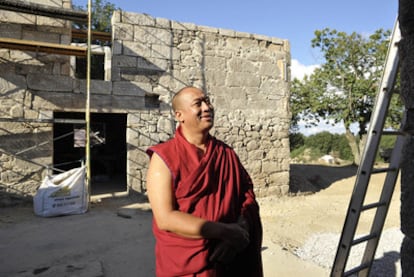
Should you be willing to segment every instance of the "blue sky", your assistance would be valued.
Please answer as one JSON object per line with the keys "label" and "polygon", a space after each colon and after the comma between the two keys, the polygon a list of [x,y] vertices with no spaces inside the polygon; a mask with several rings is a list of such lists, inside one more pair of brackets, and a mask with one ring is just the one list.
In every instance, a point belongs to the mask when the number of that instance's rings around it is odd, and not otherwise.
{"label": "blue sky", "polygon": [[[160,17],[183,22],[187,22],[196,24],[270,36],[289,40],[291,44],[292,59],[299,61],[303,65],[308,66],[320,63],[320,59],[316,50],[311,48],[311,40],[314,36],[314,31],[322,29],[327,27],[350,33],[354,31],[363,34],[369,34],[380,28],[392,29],[398,10],[398,0],[344,0],[340,1],[330,0],[287,0],[283,1],[267,0],[246,1],[240,0],[215,0],[201,1],[179,0],[149,0],[145,1],[117,0],[107,0],[123,10],[140,13],[146,13],[154,17]],[[88,0],[73,0],[73,4],[86,6]]]}
{"label": "blue sky", "polygon": [[[107,0],[123,10],[132,12],[145,13],[151,16],[165,18],[181,22],[186,22],[201,25],[270,36],[289,40],[291,45],[292,67],[291,65],[292,76],[300,78],[304,74],[308,74],[319,64],[323,61],[316,49],[311,48],[311,43],[315,30],[320,30],[324,28],[328,28],[349,33],[355,32],[368,35],[381,28],[386,29],[392,29],[398,12],[398,0],[344,0],[340,1],[330,0],[286,0],[282,1],[270,0],[258,0],[254,1],[238,0],[215,0],[201,1],[179,0],[150,0],[144,1],[122,0]],[[331,132],[339,132],[343,130],[339,125],[335,131],[331,126],[325,127],[320,124],[317,128],[304,130],[304,134],[311,134],[328,127]],[[72,0],[75,5],[86,6],[88,0]]]}

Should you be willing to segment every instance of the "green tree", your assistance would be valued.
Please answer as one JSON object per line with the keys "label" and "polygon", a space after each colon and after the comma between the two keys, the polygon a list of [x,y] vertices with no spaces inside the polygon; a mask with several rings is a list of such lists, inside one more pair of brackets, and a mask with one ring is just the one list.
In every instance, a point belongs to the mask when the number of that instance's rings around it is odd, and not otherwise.
{"label": "green tree", "polygon": [[334,134],[332,140],[332,152],[335,153],[339,154],[339,158],[343,159],[344,160],[353,160],[353,157],[352,152],[348,143],[345,135],[343,134]]}
{"label": "green tree", "polygon": [[307,137],[300,133],[296,133],[290,134],[291,148],[291,157],[294,158],[302,156],[306,152],[311,155],[313,159],[318,159],[324,155],[329,154],[336,158],[339,158],[343,160],[352,160],[352,155],[351,150],[347,142],[346,138],[344,134],[332,134],[326,131],[311,135]]}
{"label": "green tree", "polygon": [[[300,119],[306,122],[307,126],[316,125],[321,121],[337,123],[343,122],[345,127],[345,135],[354,155],[354,163],[359,164],[361,150],[363,146],[359,142],[364,140],[373,107],[381,78],[385,59],[389,44],[390,31],[378,30],[368,37],[355,33],[349,34],[327,28],[315,31],[315,37],[312,41],[312,48],[319,48],[324,58],[324,62],[309,76],[305,76],[303,80],[296,79],[292,81],[291,94],[291,105],[293,126]],[[393,125],[401,119],[397,113],[401,109],[394,109],[389,124]],[[359,134],[353,134],[349,127],[356,122],[359,127]]]}
{"label": "green tree", "polygon": [[291,133],[289,134],[290,150],[291,150],[299,148],[303,146],[304,146],[305,142],[305,137],[303,134],[299,133]]}
{"label": "green tree", "polygon": [[[92,30],[96,31],[107,32],[111,32],[111,21],[112,15],[115,10],[120,9],[113,4],[104,0],[92,0],[92,15],[91,26]],[[74,22],[74,28],[79,29],[87,29],[87,23],[78,23]],[[88,9],[87,4],[85,7],[74,5],[73,9],[81,11],[87,11]]]}
{"label": "green tree", "polygon": [[317,149],[323,154],[329,154],[332,150],[332,143],[333,135],[330,133],[326,131],[309,136],[306,140],[305,143],[305,147]]}

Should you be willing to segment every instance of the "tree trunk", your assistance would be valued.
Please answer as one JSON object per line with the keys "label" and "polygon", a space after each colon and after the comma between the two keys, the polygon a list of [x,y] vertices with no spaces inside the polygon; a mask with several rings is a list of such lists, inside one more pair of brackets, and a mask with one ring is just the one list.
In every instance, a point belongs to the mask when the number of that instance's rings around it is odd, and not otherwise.
{"label": "tree trunk", "polygon": [[361,153],[360,148],[356,140],[356,138],[353,134],[349,129],[346,129],[345,134],[345,136],[351,149],[354,159],[354,161],[353,161],[355,165],[359,165],[361,157],[360,154]]}
{"label": "tree trunk", "polygon": [[[404,146],[403,155],[401,165],[401,208],[400,212],[401,224],[401,229],[405,236],[401,249],[401,260],[402,276],[414,276],[414,183],[414,137],[408,137]],[[398,16],[402,38],[399,44],[401,87],[401,92],[402,100],[407,111],[407,117],[404,130],[414,132],[414,0],[399,0],[399,9]]]}

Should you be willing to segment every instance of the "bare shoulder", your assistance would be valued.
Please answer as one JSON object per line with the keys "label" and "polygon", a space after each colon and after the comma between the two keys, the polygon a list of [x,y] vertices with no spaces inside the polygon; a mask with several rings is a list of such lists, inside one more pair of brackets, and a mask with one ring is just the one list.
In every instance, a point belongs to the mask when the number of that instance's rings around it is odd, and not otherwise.
{"label": "bare shoulder", "polygon": [[169,183],[171,180],[171,174],[169,169],[164,161],[158,154],[154,152],[151,157],[147,174],[147,185],[151,185],[152,181],[153,182],[159,183],[160,181]]}

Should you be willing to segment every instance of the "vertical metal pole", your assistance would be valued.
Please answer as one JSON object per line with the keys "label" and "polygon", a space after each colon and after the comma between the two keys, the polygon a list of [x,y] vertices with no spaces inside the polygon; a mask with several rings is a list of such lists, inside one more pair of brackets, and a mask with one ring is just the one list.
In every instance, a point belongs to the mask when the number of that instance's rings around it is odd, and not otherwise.
{"label": "vertical metal pole", "polygon": [[86,143],[85,152],[86,158],[86,184],[88,192],[88,210],[89,208],[90,199],[91,191],[91,174],[90,143],[90,87],[91,57],[91,37],[92,29],[91,31],[92,7],[91,0],[88,0],[88,26],[87,49],[87,59],[86,82],[86,102],[85,113],[86,131],[85,129]]}

